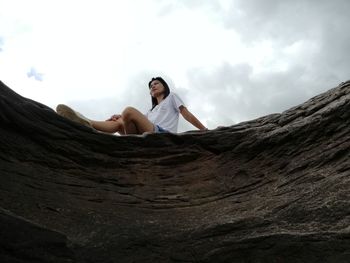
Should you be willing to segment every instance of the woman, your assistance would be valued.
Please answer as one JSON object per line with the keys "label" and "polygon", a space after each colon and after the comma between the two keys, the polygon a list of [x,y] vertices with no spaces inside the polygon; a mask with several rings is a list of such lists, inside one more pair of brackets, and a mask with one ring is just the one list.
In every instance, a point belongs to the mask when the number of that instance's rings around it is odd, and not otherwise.
{"label": "woman", "polygon": [[155,77],[149,83],[149,88],[152,101],[152,108],[145,114],[143,114],[133,107],[128,107],[123,111],[121,115],[114,115],[106,121],[98,121],[90,120],[67,106],[62,104],[58,105],[56,110],[58,114],[69,119],[94,128],[97,130],[108,133],[113,133],[117,132],[122,135],[129,134],[142,134],[146,132],[151,133],[163,133],[167,132],[176,133],[177,131],[179,117],[179,113],[189,122],[200,130],[208,130],[185,106],[182,100],[176,94],[171,92],[167,83],[160,77]]}

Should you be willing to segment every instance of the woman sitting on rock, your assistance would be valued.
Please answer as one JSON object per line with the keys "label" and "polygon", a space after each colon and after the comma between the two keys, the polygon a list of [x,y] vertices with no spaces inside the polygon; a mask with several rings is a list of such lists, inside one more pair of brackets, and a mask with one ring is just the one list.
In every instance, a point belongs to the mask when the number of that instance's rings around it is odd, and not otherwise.
{"label": "woman sitting on rock", "polygon": [[114,115],[106,121],[96,121],[88,119],[79,113],[65,105],[61,104],[57,106],[56,110],[58,114],[71,120],[93,128],[99,131],[110,133],[118,133],[123,135],[128,134],[159,133],[176,133],[178,127],[179,113],[189,122],[200,130],[208,130],[185,106],[183,102],[177,94],[171,92],[167,83],[160,77],[155,77],[149,83],[149,88],[152,100],[152,108],[145,114],[132,107],[128,107],[120,114]]}

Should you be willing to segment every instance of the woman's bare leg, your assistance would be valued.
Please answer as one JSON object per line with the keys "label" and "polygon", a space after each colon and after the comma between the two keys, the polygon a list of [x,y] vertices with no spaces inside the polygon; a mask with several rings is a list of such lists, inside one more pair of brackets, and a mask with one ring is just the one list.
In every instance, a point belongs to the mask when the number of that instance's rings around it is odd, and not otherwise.
{"label": "woman's bare leg", "polygon": [[146,116],[136,109],[132,107],[127,107],[123,112],[122,114],[122,118],[124,123],[125,133],[128,134],[142,134],[145,132],[153,132],[154,130],[154,124],[149,121],[146,117]]}
{"label": "woman's bare leg", "polygon": [[138,132],[138,130],[136,126],[133,122],[128,122],[126,125],[124,122],[125,134],[140,134],[140,132]]}
{"label": "woman's bare leg", "polygon": [[125,134],[125,130],[123,121],[121,118],[115,121],[98,121],[90,120],[93,127],[94,128],[97,130],[108,133],[113,133],[117,132],[121,134]]}
{"label": "woman's bare leg", "polygon": [[125,131],[123,119],[121,118],[113,120],[101,121],[97,121],[91,120],[87,118],[78,112],[74,111],[73,109],[68,106],[63,104],[59,104],[56,108],[57,113],[62,116],[71,120],[79,123],[86,126],[95,128],[96,130],[108,133],[113,133],[118,132],[121,134],[125,134]]}

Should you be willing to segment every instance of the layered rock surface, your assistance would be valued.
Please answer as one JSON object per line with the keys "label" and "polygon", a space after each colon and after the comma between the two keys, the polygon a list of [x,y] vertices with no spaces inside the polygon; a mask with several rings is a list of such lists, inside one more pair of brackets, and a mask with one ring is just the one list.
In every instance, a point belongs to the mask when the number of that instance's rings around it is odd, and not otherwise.
{"label": "layered rock surface", "polygon": [[117,136],[102,134],[58,116],[53,110],[42,104],[20,96],[0,82],[0,224],[0,262],[350,262],[350,81],[345,83],[280,114],[274,114],[232,126],[205,132],[191,132],[180,134],[153,134],[145,136]]}

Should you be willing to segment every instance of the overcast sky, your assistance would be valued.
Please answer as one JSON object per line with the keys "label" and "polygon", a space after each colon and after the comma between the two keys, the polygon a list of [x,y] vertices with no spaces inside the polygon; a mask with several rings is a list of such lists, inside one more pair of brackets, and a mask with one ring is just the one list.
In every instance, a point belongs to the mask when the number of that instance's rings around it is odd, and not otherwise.
{"label": "overcast sky", "polygon": [[[220,125],[227,126],[269,114],[283,111],[335,86],[350,78],[350,36],[349,32],[350,18],[350,1],[344,0],[119,0],[0,0],[0,80],[22,95],[38,101],[53,108],[60,103],[67,103],[91,119],[104,119],[128,106],[133,106],[145,112],[151,105],[147,82],[154,76],[163,76],[170,85],[171,90],[180,95],[191,112],[212,130]],[[196,129],[181,119],[178,132]]]}

